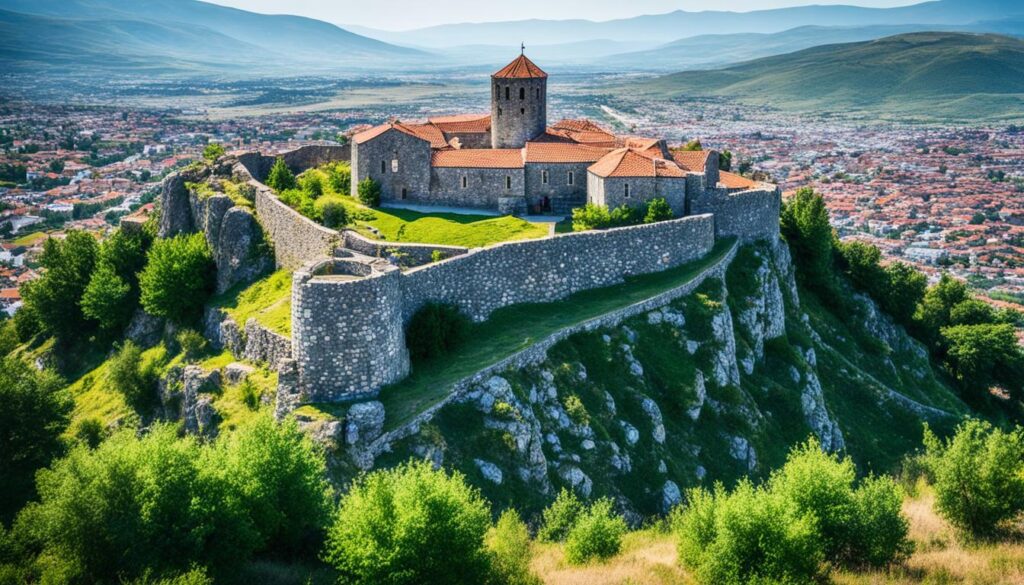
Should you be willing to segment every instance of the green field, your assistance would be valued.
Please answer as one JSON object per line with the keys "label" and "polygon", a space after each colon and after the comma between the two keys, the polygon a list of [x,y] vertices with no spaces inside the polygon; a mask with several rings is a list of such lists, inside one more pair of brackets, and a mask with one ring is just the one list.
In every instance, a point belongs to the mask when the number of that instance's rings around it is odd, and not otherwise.
{"label": "green field", "polygon": [[718,70],[682,72],[623,87],[622,91],[666,98],[723,97],[757,105],[766,105],[788,111],[823,112],[853,116],[869,116],[927,122],[932,121],[1024,120],[1024,40],[1004,36],[949,33],[911,33],[865,42],[821,46],[792,53],[754,60]]}
{"label": "green field", "polygon": [[291,290],[292,272],[285,270],[279,270],[253,283],[238,286],[215,298],[210,304],[222,310],[237,323],[240,328],[244,328],[245,324],[250,318],[254,318],[262,325],[275,332],[285,336],[291,336]]}
{"label": "green field", "polygon": [[387,412],[385,428],[395,428],[446,396],[453,383],[511,355],[558,331],[652,297],[685,284],[725,256],[734,244],[733,239],[721,239],[704,258],[669,270],[629,278],[622,284],[580,292],[553,303],[512,305],[495,311],[487,321],[473,326],[469,339],[452,353],[436,359],[413,364],[413,372],[406,380],[386,388],[380,393]]}

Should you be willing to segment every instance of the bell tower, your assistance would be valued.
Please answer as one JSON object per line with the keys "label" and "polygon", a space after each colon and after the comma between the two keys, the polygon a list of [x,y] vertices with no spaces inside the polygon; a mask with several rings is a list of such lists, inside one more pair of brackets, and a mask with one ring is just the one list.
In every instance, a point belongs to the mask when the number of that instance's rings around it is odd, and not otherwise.
{"label": "bell tower", "polygon": [[546,129],[546,90],[547,74],[525,56],[525,45],[519,57],[491,76],[491,108],[492,148],[523,148],[526,142],[542,134]]}

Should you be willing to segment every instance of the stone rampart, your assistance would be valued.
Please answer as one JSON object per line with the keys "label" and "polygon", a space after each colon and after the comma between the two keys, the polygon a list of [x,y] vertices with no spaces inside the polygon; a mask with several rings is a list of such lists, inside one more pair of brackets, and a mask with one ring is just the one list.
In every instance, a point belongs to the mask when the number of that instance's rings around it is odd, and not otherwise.
{"label": "stone rampart", "polygon": [[300,214],[279,200],[268,187],[256,181],[249,182],[256,188],[255,203],[256,215],[274,245],[275,260],[278,267],[295,268],[312,261],[331,255],[342,239],[340,233],[322,226]]}
{"label": "stone rampart", "polygon": [[465,247],[372,240],[352,230],[344,230],[343,235],[343,244],[345,248],[370,257],[385,258],[391,255],[396,251],[402,255],[402,266],[418,266],[434,262],[435,251],[444,259],[468,253],[469,249]]}
{"label": "stone rampart", "polygon": [[735,193],[729,193],[723,190],[715,190],[691,201],[690,208],[692,213],[714,214],[715,220],[715,237],[725,237],[736,236],[745,241],[753,241],[761,239],[773,240],[778,237],[781,196],[778,189],[757,189]]}
{"label": "stone rampart", "polygon": [[551,302],[579,291],[621,283],[626,276],[661,271],[702,257],[714,246],[713,217],[703,215],[650,224],[608,230],[563,234],[544,239],[509,242],[470,251],[464,255],[409,271],[402,276],[403,319],[407,321],[425,302],[453,303],[474,320],[483,321],[497,308],[520,303]]}
{"label": "stone rampart", "polygon": [[297,173],[327,163],[339,161],[351,161],[351,145],[345,145],[311,145],[303,146],[279,155],[265,155],[257,151],[247,152],[236,155],[237,160],[247,171],[251,177],[260,181],[265,180],[278,156],[284,159],[285,163],[293,172]]}

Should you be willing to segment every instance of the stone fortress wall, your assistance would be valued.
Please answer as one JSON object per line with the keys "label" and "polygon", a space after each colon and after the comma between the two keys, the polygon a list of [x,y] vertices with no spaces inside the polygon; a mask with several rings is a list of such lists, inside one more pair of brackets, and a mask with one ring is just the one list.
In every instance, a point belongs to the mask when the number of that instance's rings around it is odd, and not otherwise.
{"label": "stone fortress wall", "polygon": [[[373,241],[347,229],[343,233],[320,226],[280,202],[243,163],[234,168],[257,186],[256,213],[273,243],[278,266],[297,268],[293,278],[292,321],[292,354],[306,399],[313,401],[351,400],[374,395],[381,387],[405,378],[410,368],[403,329],[413,314],[427,302],[454,303],[475,321],[483,321],[496,309],[518,303],[549,302],[576,292],[620,283],[627,276],[660,271],[701,258],[712,249],[718,237],[735,236],[744,241],[778,237],[779,192],[760,190],[736,193],[705,189],[705,175],[690,175],[687,180],[687,216],[670,221],[607,230],[564,234],[542,239],[503,243],[480,249]],[[327,162],[309,154],[292,158],[315,160],[310,166]],[[419,266],[404,272],[392,264],[399,262],[404,266]],[[296,164],[291,170],[299,172],[308,165]],[[436,253],[445,259],[434,263]],[[691,198],[692,191],[703,195]]]}

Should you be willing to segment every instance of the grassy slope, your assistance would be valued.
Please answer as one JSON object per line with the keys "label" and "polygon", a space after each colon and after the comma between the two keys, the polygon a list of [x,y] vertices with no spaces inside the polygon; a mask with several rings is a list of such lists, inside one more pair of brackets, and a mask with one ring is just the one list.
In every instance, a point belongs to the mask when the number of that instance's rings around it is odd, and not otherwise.
{"label": "grassy slope", "polygon": [[1024,41],[1010,37],[948,33],[917,33],[895,36],[869,42],[821,46],[789,54],[755,60],[719,70],[676,73],[644,84],[640,90],[663,96],[724,96],[792,110],[878,112],[895,117],[945,118],[958,120],[993,119],[1019,119],[1024,111]]}
{"label": "grassy slope", "polygon": [[488,321],[474,326],[469,340],[453,353],[436,360],[414,364],[413,373],[405,381],[387,388],[382,392],[381,399],[388,413],[386,427],[393,428],[444,397],[452,383],[508,356],[557,331],[651,297],[686,283],[702,270],[722,257],[732,245],[732,240],[720,240],[713,251],[701,260],[658,273],[633,277],[623,284],[580,292],[555,303],[514,305],[494,312]]}
{"label": "grassy slope", "polygon": [[[951,583],[991,584],[1024,582],[1024,545],[1017,543],[971,546],[958,543],[947,523],[937,516],[933,508],[934,496],[925,486],[917,496],[905,499],[903,509],[910,521],[910,536],[915,545],[915,552],[905,565],[890,570],[864,573],[842,572],[833,574],[831,581],[841,585]],[[566,563],[562,544],[537,544],[533,546],[531,567],[547,585],[568,585],[572,584],[605,585],[628,583],[635,585],[688,585],[696,582],[678,564],[674,537],[664,530],[650,529],[628,534],[624,539],[622,552],[604,563],[575,567]]]}
{"label": "grassy slope", "polygon": [[222,310],[242,328],[250,318],[254,318],[262,325],[273,331],[286,336],[291,335],[291,288],[292,272],[285,270],[279,270],[253,283],[239,285],[212,300],[211,305]]}

